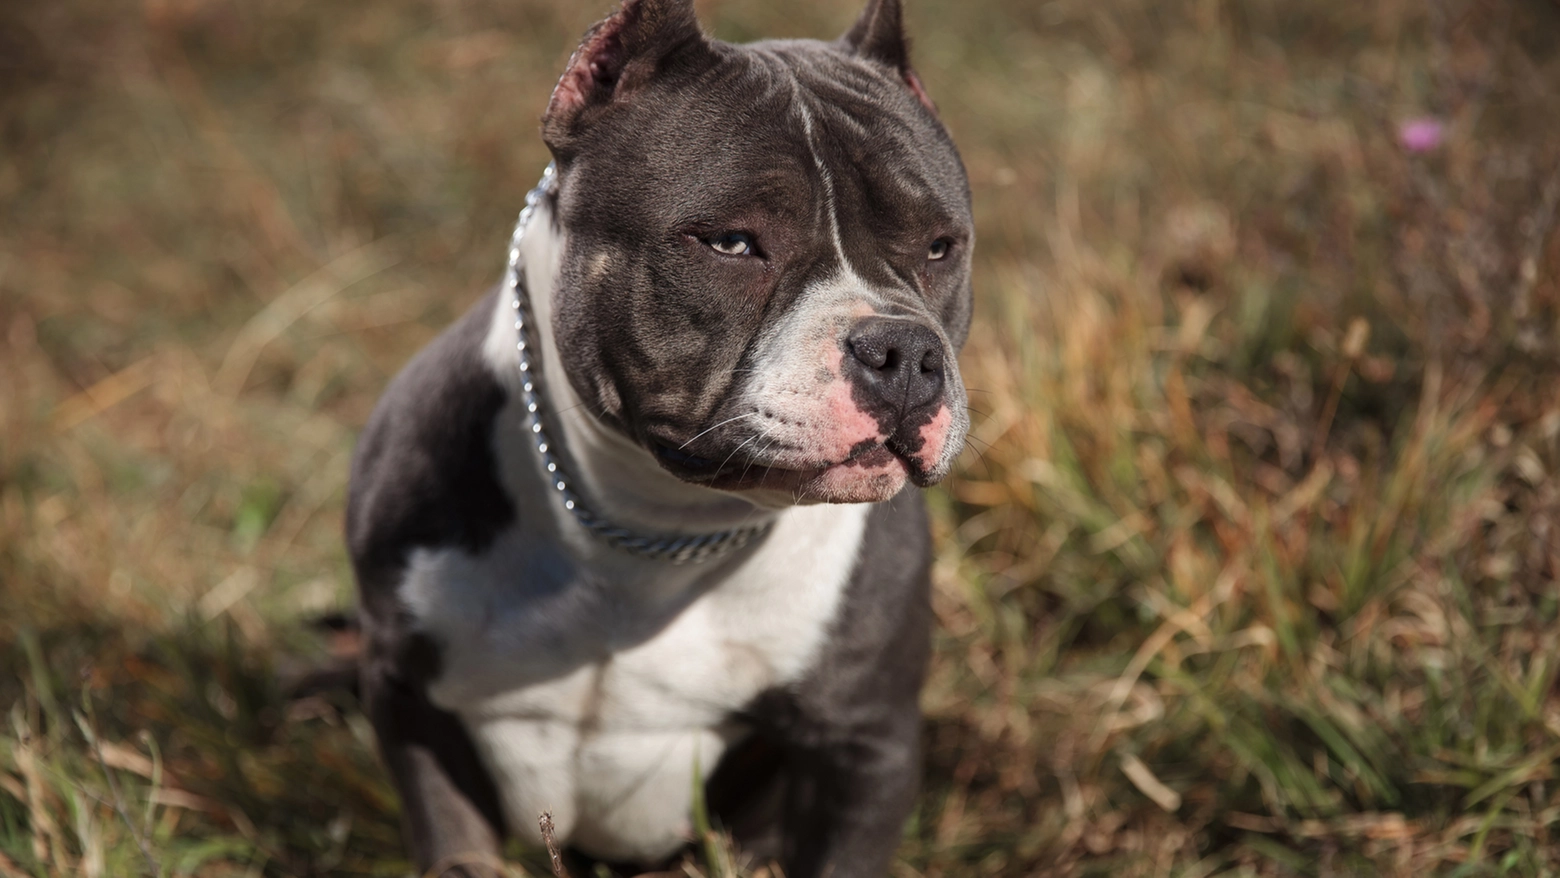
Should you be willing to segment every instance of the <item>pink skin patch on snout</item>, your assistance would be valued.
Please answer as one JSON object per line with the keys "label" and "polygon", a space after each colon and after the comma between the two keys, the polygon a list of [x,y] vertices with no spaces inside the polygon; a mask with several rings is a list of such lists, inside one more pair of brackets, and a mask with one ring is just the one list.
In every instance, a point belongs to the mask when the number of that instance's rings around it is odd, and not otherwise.
{"label": "pink skin patch on snout", "polygon": [[836,378],[830,382],[823,398],[823,422],[829,426],[829,442],[818,451],[828,460],[843,460],[849,456],[852,450],[864,442],[876,442],[884,439],[876,419],[860,410],[853,397],[849,383],[839,379],[844,352],[832,345],[824,349],[823,357],[828,369]]}
{"label": "pink skin patch on snout", "polygon": [[[875,502],[888,499],[898,493],[908,479],[908,469],[905,463],[881,444],[887,439],[876,418],[862,411],[854,400],[851,383],[843,378],[843,350],[831,339],[818,347],[815,361],[822,365],[816,396],[796,395],[790,412],[806,425],[804,438],[798,437],[812,466],[798,467],[806,471],[801,483],[794,488],[798,497],[818,501],[842,503]],[[817,461],[828,461],[820,470]]]}
{"label": "pink skin patch on snout", "polygon": [[930,422],[920,428],[919,434],[921,446],[914,456],[917,463],[923,471],[935,471],[941,462],[952,424],[953,418],[951,410],[945,405],[940,407]]}

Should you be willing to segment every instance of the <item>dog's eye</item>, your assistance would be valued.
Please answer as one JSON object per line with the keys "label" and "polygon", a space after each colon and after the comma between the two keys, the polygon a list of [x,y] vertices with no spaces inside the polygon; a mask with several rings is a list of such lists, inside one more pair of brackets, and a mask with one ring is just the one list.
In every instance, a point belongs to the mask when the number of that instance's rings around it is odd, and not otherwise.
{"label": "dog's eye", "polygon": [[739,232],[730,232],[705,240],[709,247],[720,253],[731,256],[744,256],[757,254],[752,236]]}
{"label": "dog's eye", "polygon": [[940,238],[933,242],[928,251],[928,261],[939,261],[945,259],[951,251],[953,245],[952,241],[946,238]]}

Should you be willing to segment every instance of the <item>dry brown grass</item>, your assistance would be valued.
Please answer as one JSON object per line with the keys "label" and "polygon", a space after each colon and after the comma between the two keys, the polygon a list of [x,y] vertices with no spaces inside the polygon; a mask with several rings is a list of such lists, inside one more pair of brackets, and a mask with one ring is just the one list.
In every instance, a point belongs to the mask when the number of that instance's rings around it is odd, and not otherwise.
{"label": "dry brown grass", "polygon": [[[896,875],[1556,875],[1560,528],[1560,8],[1544,0],[1285,4],[1256,0],[1154,6],[1114,0],[911,0],[919,66],[964,150],[977,191],[980,321],[964,360],[977,421],[963,470],[933,497],[943,547],[937,569],[938,652],[927,694],[929,779]],[[0,875],[404,875],[391,794],[351,705],[281,700],[277,675],[322,651],[299,621],[351,599],[338,523],[352,439],[389,374],[495,277],[505,228],[545,158],[534,125],[558,66],[596,10],[540,0],[328,4],[153,0],[111,8],[70,0],[0,15],[0,452],[0,707]],[[700,4],[720,36],[825,35],[844,28],[852,9],[732,0]],[[1396,142],[1397,123],[1423,114],[1448,123],[1443,147],[1413,155]],[[727,875],[731,852],[713,836],[694,867]]]}

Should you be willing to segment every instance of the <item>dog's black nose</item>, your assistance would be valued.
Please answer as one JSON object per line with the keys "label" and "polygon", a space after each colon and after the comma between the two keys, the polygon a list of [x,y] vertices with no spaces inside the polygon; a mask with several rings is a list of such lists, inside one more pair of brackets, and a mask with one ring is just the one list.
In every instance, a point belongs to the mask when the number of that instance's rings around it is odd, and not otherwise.
{"label": "dog's black nose", "polygon": [[852,356],[845,361],[846,373],[875,400],[902,417],[908,413],[936,399],[942,390],[945,368],[943,345],[933,328],[920,323],[900,318],[874,317],[860,321],[846,340]]}

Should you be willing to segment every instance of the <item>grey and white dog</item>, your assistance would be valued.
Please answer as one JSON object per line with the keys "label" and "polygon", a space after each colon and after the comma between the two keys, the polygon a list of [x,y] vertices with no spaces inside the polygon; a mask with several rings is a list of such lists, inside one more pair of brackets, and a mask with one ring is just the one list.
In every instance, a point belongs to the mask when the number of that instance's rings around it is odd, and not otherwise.
{"label": "grey and white dog", "polygon": [[687,842],[700,783],[716,816],[754,855],[777,858],[788,878],[883,875],[919,785],[919,695],[929,643],[927,520],[916,488],[942,479],[962,447],[968,421],[955,357],[968,332],[973,235],[968,185],[960,158],[908,62],[898,0],[874,0],[843,39],[725,44],[702,35],[690,0],[623,0],[620,10],[588,32],[553,93],[541,130],[556,162],[516,229],[506,281],[414,359],[390,385],[361,438],[354,463],[346,529],[363,605],[362,695],[403,802],[409,844],[419,869],[438,875],[491,875],[506,834],[538,843],[538,813],[551,812],[559,840],[585,858],[631,869],[667,863]]}

